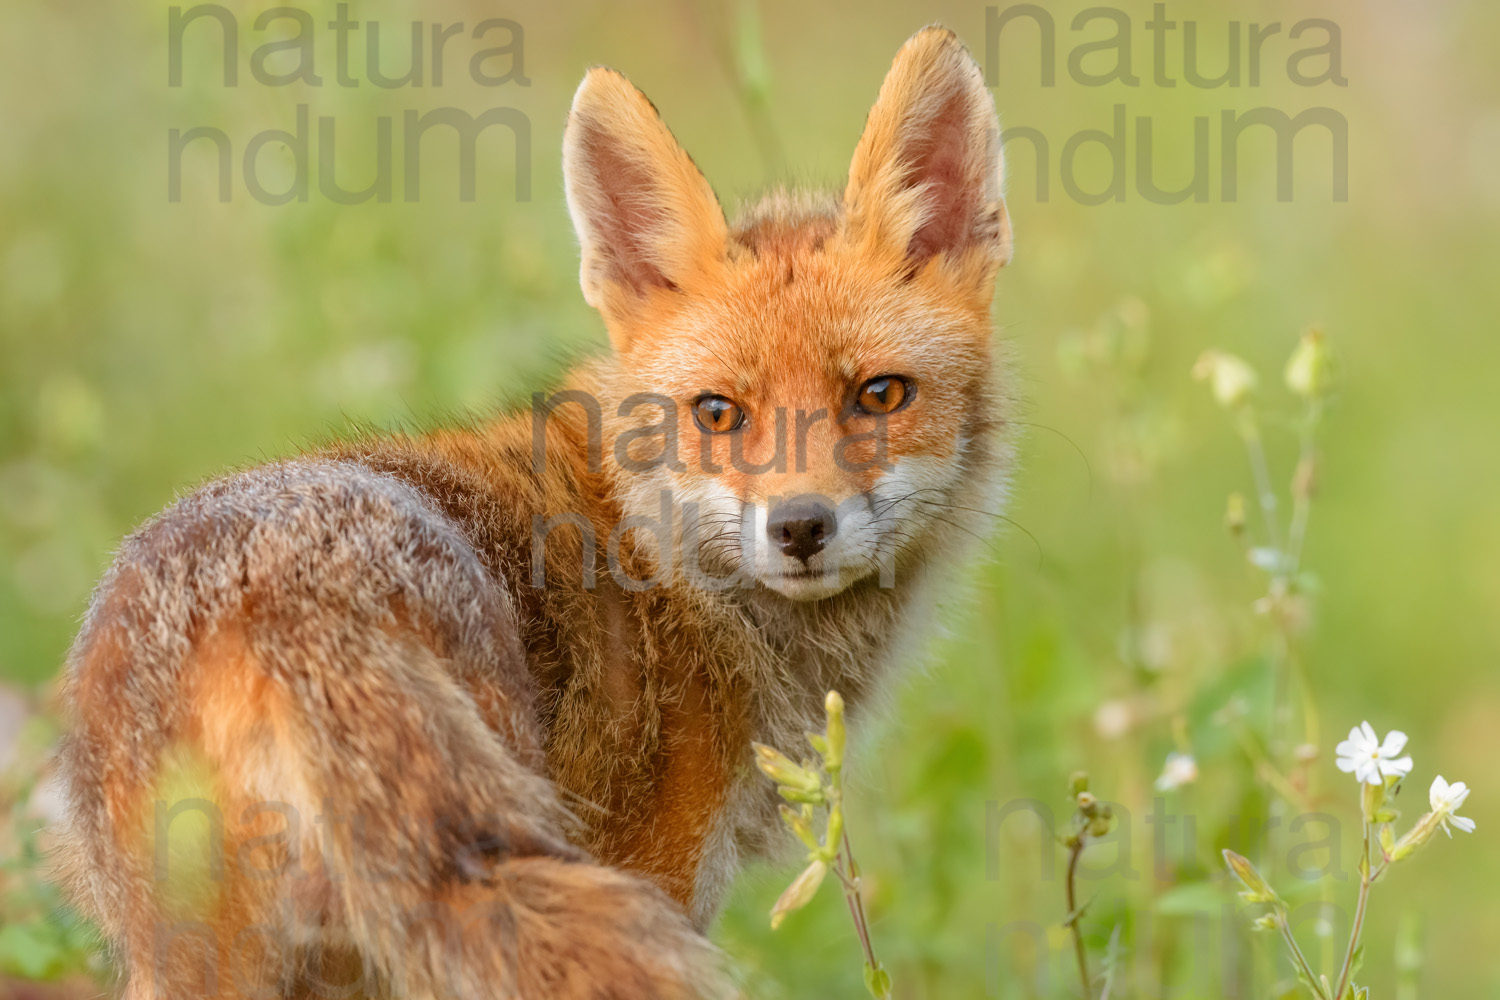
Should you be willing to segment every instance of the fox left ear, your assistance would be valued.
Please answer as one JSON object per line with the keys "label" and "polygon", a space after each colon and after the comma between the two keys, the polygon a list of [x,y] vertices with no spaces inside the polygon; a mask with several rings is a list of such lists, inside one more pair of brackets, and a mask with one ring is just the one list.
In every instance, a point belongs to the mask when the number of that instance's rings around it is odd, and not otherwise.
{"label": "fox left ear", "polygon": [[581,246],[580,282],[586,301],[602,313],[616,350],[627,348],[643,306],[654,297],[689,289],[724,257],[728,231],[722,210],[705,178],[660,119],[653,105],[622,74],[598,67],[586,75],[575,96],[564,135],[563,166],[567,202]]}
{"label": "fox left ear", "polygon": [[1011,230],[1002,192],[1003,168],[998,119],[980,69],[958,38],[945,28],[929,27],[910,37],[895,57],[856,149],[844,198],[849,235],[872,252],[887,257],[906,273],[915,273],[938,257],[978,280],[987,303],[994,270],[1008,262],[1011,255]]}

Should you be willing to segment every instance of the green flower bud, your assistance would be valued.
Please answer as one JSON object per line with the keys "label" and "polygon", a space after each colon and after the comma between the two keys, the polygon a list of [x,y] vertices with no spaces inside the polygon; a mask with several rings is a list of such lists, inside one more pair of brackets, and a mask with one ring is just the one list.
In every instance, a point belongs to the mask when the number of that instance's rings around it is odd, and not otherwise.
{"label": "green flower bud", "polygon": [[771,747],[758,743],[752,743],[756,758],[756,766],[771,780],[789,789],[805,793],[821,792],[822,784],[821,779],[816,772],[797,764],[783,754]]}
{"label": "green flower bud", "polygon": [[791,831],[810,849],[816,850],[819,846],[811,824],[811,806],[806,806],[800,811],[793,809],[782,803],[778,808],[783,820]]}
{"label": "green flower bud", "polygon": [[837,691],[830,690],[825,697],[825,710],[827,718],[827,727],[826,732],[827,750],[824,755],[824,764],[827,769],[836,771],[841,765],[846,739],[846,732],[844,720],[844,701]]}
{"label": "green flower bud", "polygon": [[1392,862],[1403,860],[1409,857],[1430,840],[1440,826],[1442,815],[1438,812],[1430,812],[1423,815],[1411,829],[1395,843],[1393,847],[1386,852]]}
{"label": "green flower bud", "polygon": [[1285,383],[1291,391],[1304,398],[1311,399],[1325,394],[1331,382],[1331,356],[1320,328],[1314,327],[1307,330],[1301,337],[1288,362],[1284,372]]}
{"label": "green flower bud", "polygon": [[787,914],[803,907],[813,898],[828,872],[828,863],[820,858],[813,860],[782,894],[775,903],[771,912],[771,926],[773,930],[778,928]]}
{"label": "green flower bud", "polygon": [[1224,849],[1223,856],[1228,867],[1246,887],[1247,891],[1240,894],[1249,903],[1279,903],[1279,897],[1255,868],[1248,859],[1231,850]]}

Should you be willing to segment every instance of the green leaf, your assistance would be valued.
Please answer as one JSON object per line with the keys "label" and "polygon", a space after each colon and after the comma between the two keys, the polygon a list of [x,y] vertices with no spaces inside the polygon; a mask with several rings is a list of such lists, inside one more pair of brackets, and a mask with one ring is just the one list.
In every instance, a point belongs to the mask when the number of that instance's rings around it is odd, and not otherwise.
{"label": "green leaf", "polygon": [[1185,883],[1175,886],[1156,899],[1155,908],[1158,913],[1165,916],[1188,916],[1206,913],[1213,914],[1218,912],[1225,899],[1224,893],[1218,885],[1205,881]]}
{"label": "green leaf", "polygon": [[891,980],[889,974],[879,963],[872,966],[867,962],[864,967],[864,981],[870,995],[878,1000],[887,1000],[891,994]]}
{"label": "green leaf", "polygon": [[35,980],[55,978],[63,971],[65,952],[56,938],[45,925],[31,924],[11,924],[0,929],[0,971],[22,978]]}

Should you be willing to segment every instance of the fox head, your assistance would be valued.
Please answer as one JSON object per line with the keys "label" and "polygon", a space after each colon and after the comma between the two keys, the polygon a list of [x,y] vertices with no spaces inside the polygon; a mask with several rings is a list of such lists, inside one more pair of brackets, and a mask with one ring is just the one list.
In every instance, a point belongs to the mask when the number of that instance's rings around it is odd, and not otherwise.
{"label": "fox head", "polygon": [[641,93],[613,70],[592,69],[575,95],[564,140],[567,203],[581,244],[583,294],[605,319],[614,354],[603,375],[626,516],[673,519],[676,554],[706,587],[737,581],[802,601],[824,598],[874,576],[887,583],[963,510],[979,505],[997,423],[989,344],[994,276],[1011,256],[1011,234],[1004,202],[998,120],[978,67],[952,32],[930,27],[909,38],[894,60],[858,143],[842,196],[771,195],[730,226],[708,183]]}

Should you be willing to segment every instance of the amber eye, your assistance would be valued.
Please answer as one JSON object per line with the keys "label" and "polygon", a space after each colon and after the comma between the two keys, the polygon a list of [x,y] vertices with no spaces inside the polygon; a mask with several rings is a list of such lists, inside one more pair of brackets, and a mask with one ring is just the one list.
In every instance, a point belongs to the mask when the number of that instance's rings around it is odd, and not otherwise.
{"label": "amber eye", "polygon": [[873,414],[883,414],[892,412],[901,407],[911,396],[911,388],[906,380],[897,376],[882,376],[866,382],[860,389],[858,396],[858,405],[861,410]]}
{"label": "amber eye", "polygon": [[725,397],[713,395],[700,397],[694,405],[694,415],[697,422],[702,429],[710,433],[725,433],[738,429],[744,423],[744,413],[740,407]]}

